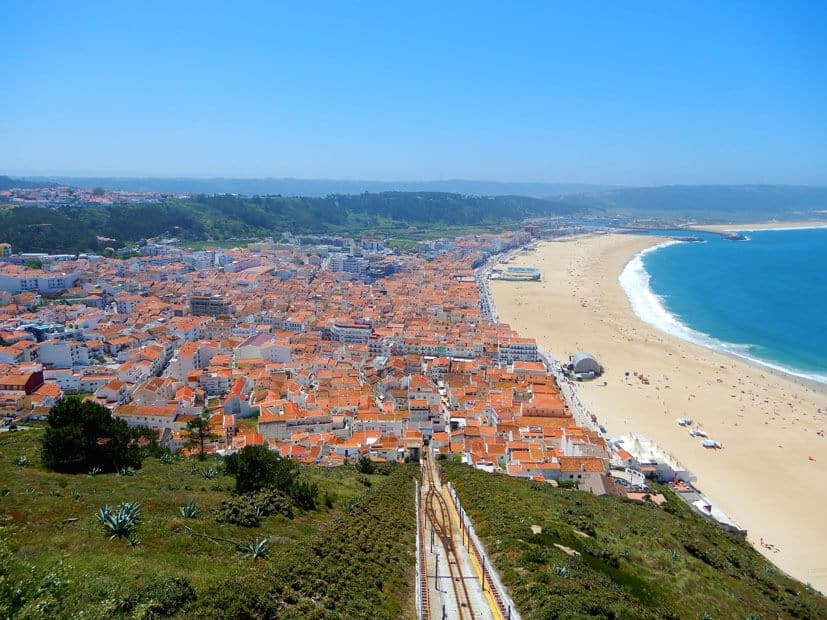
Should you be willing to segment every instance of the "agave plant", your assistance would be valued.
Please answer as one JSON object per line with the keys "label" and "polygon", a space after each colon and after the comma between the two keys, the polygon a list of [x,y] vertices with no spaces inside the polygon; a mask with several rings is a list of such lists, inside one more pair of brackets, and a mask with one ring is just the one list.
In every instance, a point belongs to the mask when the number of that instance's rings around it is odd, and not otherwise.
{"label": "agave plant", "polygon": [[565,566],[555,566],[554,569],[555,575],[566,578],[569,576],[569,572],[567,567]]}
{"label": "agave plant", "polygon": [[102,472],[102,468],[95,466],[88,470],[88,475],[93,477]]}
{"label": "agave plant", "polygon": [[97,517],[99,522],[111,539],[118,538],[127,538],[134,533],[140,519],[140,507],[138,503],[134,502],[120,504],[115,511],[108,505],[101,506],[98,512]]}
{"label": "agave plant", "polygon": [[268,554],[267,543],[267,538],[259,540],[242,547],[242,551],[249,557],[254,560],[267,558]]}
{"label": "agave plant", "polygon": [[219,477],[219,471],[214,468],[207,468],[203,470],[202,475],[203,478],[209,480],[214,479]]}
{"label": "agave plant", "polygon": [[128,476],[134,476],[136,475],[136,471],[133,467],[129,466],[127,466],[120,470],[121,475]]}
{"label": "agave plant", "polygon": [[136,522],[140,521],[141,516],[141,512],[140,505],[136,502],[127,502],[119,505],[119,510],[128,516]]}
{"label": "agave plant", "polygon": [[198,506],[194,500],[190,500],[188,503],[180,507],[179,510],[182,517],[192,519],[196,519],[201,517],[201,513]]}
{"label": "agave plant", "polygon": [[190,474],[196,475],[195,474],[199,473],[199,469],[196,465],[192,464],[191,466],[190,464]]}
{"label": "agave plant", "polygon": [[30,459],[25,455],[21,455],[16,458],[14,462],[16,466],[20,468],[24,468],[30,465]]}
{"label": "agave plant", "polygon": [[173,463],[174,459],[171,453],[166,452],[164,453],[163,453],[160,459],[163,464],[167,464],[168,465]]}
{"label": "agave plant", "polygon": [[139,540],[135,531],[136,530],[132,530],[127,537],[128,542],[131,547],[135,547],[139,544]]}

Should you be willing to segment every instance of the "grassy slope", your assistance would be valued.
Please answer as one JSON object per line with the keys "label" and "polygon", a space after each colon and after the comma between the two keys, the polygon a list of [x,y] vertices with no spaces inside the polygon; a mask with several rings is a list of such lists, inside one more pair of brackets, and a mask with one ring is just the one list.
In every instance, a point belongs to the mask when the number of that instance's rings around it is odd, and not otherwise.
{"label": "grassy slope", "polygon": [[[579,491],[556,489],[547,484],[521,481],[500,475],[492,476],[455,463],[445,463],[445,478],[453,482],[464,507],[468,512],[524,619],[597,617],[686,618],[820,618],[827,617],[827,601],[813,590],[783,575],[738,536],[727,534],[690,511],[679,499],[671,495],[669,511],[651,504],[616,498],[601,498]],[[539,536],[532,533],[531,524],[543,527]],[[577,551],[580,555],[571,555],[555,544]]]}
{"label": "grassy slope", "polygon": [[[347,502],[372,493],[359,479],[367,478],[375,489],[389,482],[388,476],[361,476],[352,468],[325,469],[304,466],[303,477],[319,484],[320,511],[297,512],[293,521],[280,516],[266,517],[258,529],[216,523],[209,513],[229,496],[235,482],[230,476],[206,481],[199,473],[191,473],[191,466],[214,467],[217,463],[179,460],[167,466],[155,458],[147,458],[142,469],[133,477],[110,475],[64,475],[45,471],[39,464],[39,440],[43,431],[37,430],[0,435],[0,525],[5,525],[5,536],[18,559],[45,573],[62,560],[69,566],[67,608],[74,611],[86,609],[93,617],[104,612],[103,600],[120,600],[140,586],[160,576],[186,576],[200,594],[230,581],[254,582],[269,574],[271,563],[278,562],[282,568],[305,563],[309,544],[321,528],[342,518]],[[107,540],[94,516],[102,504],[115,505],[125,501],[140,501],[144,517],[138,529],[139,546],[131,547],[125,540]],[[269,536],[271,560],[256,563],[238,554],[231,543],[216,542],[186,533],[183,523],[210,535],[244,543]],[[185,521],[178,516],[179,507],[191,499],[197,502],[206,518]],[[399,548],[413,557],[414,544],[400,535]],[[394,590],[401,598],[396,607],[405,608],[410,591],[398,587]],[[28,467],[18,468],[13,461],[24,454],[32,461]],[[323,499],[326,493],[333,498],[333,509],[325,509]],[[401,575],[410,567],[400,566]],[[410,533],[414,532],[411,518]]]}
{"label": "grassy slope", "polygon": [[339,513],[290,556],[273,557],[264,570],[253,576],[232,579],[207,592],[185,612],[187,618],[223,617],[270,618],[278,616],[284,620],[369,618],[375,620],[415,617],[414,598],[415,536],[414,480],[420,474],[418,465],[404,465],[396,468],[392,474],[376,485],[356,503],[352,510]]}

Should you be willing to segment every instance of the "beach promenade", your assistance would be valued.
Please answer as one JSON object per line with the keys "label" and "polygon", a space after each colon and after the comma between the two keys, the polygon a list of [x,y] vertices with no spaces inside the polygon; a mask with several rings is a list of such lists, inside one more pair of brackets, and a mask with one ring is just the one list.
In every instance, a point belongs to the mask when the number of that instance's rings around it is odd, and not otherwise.
{"label": "beach promenade", "polygon": [[[566,360],[571,353],[585,350],[595,355],[607,372],[597,381],[577,384],[572,399],[583,413],[593,412],[611,437],[640,432],[678,459],[698,477],[697,484],[711,500],[749,531],[749,541],[783,570],[823,592],[827,591],[827,532],[822,524],[827,504],[827,439],[823,437],[827,421],[826,390],[681,340],[653,328],[636,317],[617,279],[626,263],[641,250],[663,241],[657,238],[622,235],[601,235],[543,243],[530,253],[514,256],[512,264],[541,268],[542,282],[488,282],[499,318],[527,336],[536,337],[539,346],[557,360]],[[690,417],[725,449],[706,450],[675,421],[680,417]]]}

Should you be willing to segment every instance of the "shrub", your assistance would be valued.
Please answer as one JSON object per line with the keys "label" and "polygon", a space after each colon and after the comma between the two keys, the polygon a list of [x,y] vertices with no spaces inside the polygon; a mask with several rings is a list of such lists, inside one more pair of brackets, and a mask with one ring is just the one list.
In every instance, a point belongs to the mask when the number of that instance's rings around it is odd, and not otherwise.
{"label": "shrub", "polygon": [[157,577],[144,586],[136,590],[124,601],[118,606],[119,611],[130,612],[140,606],[143,618],[162,617],[171,617],[188,604],[197,599],[197,592],[186,577]]}
{"label": "shrub", "polygon": [[293,507],[290,498],[284,494],[274,489],[266,489],[254,494],[250,498],[253,504],[261,509],[263,516],[267,516],[279,514],[291,519],[293,518]]}
{"label": "shrub", "polygon": [[257,527],[262,517],[280,514],[288,518],[293,518],[293,508],[289,497],[273,489],[266,489],[256,493],[244,495],[238,495],[224,501],[215,509],[214,514],[216,521],[225,522],[244,527]]}
{"label": "shrub", "polygon": [[290,459],[281,457],[264,446],[246,446],[239,453],[231,455],[226,459],[226,474],[236,477],[236,492],[241,493],[247,493],[257,491],[264,488],[274,488],[283,492],[288,492],[298,478],[298,465]]}
{"label": "shrub", "polygon": [[362,456],[357,460],[356,465],[356,469],[359,473],[366,474],[373,474],[375,471],[375,467],[373,462],[367,457]]}
{"label": "shrub", "polygon": [[256,527],[259,525],[261,516],[255,509],[255,505],[251,503],[246,496],[238,496],[231,499],[223,501],[214,511],[214,517],[217,522],[224,523],[224,522],[243,527]]}
{"label": "shrub", "polygon": [[317,507],[318,485],[315,483],[309,483],[302,481],[295,482],[290,490],[290,494],[297,507],[307,510],[313,510]]}
{"label": "shrub", "polygon": [[391,474],[397,466],[398,464],[394,462],[384,462],[380,463],[374,463],[374,473],[380,475],[386,476]]}
{"label": "shrub", "polygon": [[70,610],[65,607],[65,603],[69,580],[69,568],[62,561],[45,569],[19,559],[9,548],[4,533],[0,529],[0,618],[57,618],[72,617]]}

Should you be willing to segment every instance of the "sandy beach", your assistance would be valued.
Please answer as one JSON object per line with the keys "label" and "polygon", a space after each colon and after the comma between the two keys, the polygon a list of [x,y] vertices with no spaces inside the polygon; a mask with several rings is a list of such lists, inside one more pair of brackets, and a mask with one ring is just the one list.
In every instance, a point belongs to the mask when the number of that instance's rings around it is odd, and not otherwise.
{"label": "sandy beach", "polygon": [[[655,441],[697,475],[697,487],[749,532],[748,540],[784,572],[827,593],[827,485],[827,437],[827,388],[771,372],[663,333],[638,319],[617,279],[625,265],[638,252],[662,241],[656,238],[624,235],[599,235],[541,244],[528,254],[519,254],[510,264],[541,268],[542,282],[491,281],[490,286],[500,319],[526,335],[536,337],[540,346],[561,360],[578,351],[592,352],[607,370],[598,381],[578,385],[578,396],[614,437],[636,431]],[[675,423],[677,417],[690,417],[725,449],[708,450]],[[624,372],[642,372],[650,381],[648,386]],[[748,226],[724,227],[729,230]]]}
{"label": "sandy beach", "polygon": [[703,225],[693,226],[692,228],[696,230],[715,232],[744,231],[772,230],[785,229],[820,228],[827,227],[827,220],[810,220],[793,222],[787,221],[779,221],[763,222],[751,224],[725,224]]}

